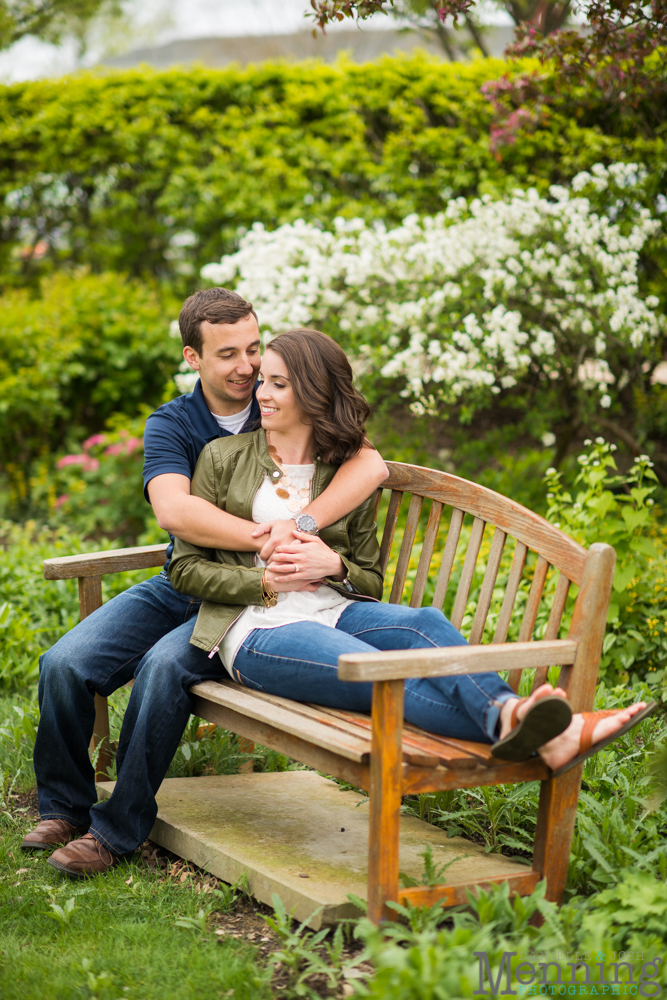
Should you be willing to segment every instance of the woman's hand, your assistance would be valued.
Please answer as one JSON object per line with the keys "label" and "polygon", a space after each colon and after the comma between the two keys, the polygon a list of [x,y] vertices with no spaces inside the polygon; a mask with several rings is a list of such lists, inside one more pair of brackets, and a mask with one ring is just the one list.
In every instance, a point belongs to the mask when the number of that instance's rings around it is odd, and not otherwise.
{"label": "woman's hand", "polygon": [[292,582],[317,581],[319,586],[326,577],[341,580],[345,577],[345,569],[340,556],[336,553],[317,536],[293,530],[294,537],[291,543],[278,546],[269,560],[269,567],[273,575]]}

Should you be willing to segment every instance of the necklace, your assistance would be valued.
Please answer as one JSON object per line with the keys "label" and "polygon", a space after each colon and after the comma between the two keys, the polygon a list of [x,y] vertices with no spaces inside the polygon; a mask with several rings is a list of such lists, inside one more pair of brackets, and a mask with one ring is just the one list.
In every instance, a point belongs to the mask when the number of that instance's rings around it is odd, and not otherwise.
{"label": "necklace", "polygon": [[267,446],[272,459],[281,471],[281,478],[272,484],[278,497],[286,501],[286,506],[290,512],[295,513],[304,509],[310,502],[312,478],[307,481],[307,486],[300,488],[294,486],[284,467],[282,458],[278,455],[277,450],[270,442],[269,435],[267,431]]}

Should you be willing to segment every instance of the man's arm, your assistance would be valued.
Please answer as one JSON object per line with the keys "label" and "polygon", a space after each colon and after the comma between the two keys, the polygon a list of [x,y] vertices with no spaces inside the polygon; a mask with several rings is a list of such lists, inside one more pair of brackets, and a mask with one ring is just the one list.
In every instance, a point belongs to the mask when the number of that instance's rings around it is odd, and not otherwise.
{"label": "man's arm", "polygon": [[[181,474],[167,473],[153,477],[146,486],[159,526],[181,539],[203,548],[224,549],[235,551],[258,551],[267,541],[266,535],[253,536],[258,525],[227,513],[202,498],[191,495],[189,478]],[[387,467],[377,451],[371,448],[362,448],[360,452],[341,467],[326,490],[304,509],[314,517],[320,527],[328,526],[364,502],[388,475]],[[294,520],[277,522],[271,537],[272,548],[293,540]]]}
{"label": "man's arm", "polygon": [[257,527],[254,523],[227,513],[203,498],[191,495],[191,481],[186,475],[170,474],[156,475],[147,485],[151,504],[160,527],[174,535],[194,545],[209,549],[222,549],[234,551],[257,551],[267,536],[253,538],[252,532]]}
{"label": "man's arm", "polygon": [[[389,473],[385,463],[377,451],[371,447],[362,447],[359,452],[340,467],[328,487],[304,509],[304,513],[310,514],[321,528],[329,526],[364,503],[375,491],[387,477]],[[260,553],[263,560],[268,561],[279,546],[292,544],[295,537],[295,521],[280,521],[273,524],[269,538],[263,532],[257,536],[261,544]],[[268,526],[259,525],[257,531],[260,532]],[[276,566],[276,571],[283,571],[283,566]]]}
{"label": "man's arm", "polygon": [[321,528],[329,526],[348,514],[366,501],[389,475],[388,468],[378,452],[373,447],[362,447],[359,452],[340,467],[328,487],[304,509],[304,513],[310,514]]}

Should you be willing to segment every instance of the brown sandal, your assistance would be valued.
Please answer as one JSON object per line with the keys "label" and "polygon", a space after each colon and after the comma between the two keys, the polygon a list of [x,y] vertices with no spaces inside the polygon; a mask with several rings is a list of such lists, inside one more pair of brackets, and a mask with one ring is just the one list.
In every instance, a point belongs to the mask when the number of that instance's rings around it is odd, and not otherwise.
{"label": "brown sandal", "polygon": [[524,761],[533,755],[539,747],[558,736],[569,726],[572,716],[572,711],[568,701],[561,696],[546,693],[534,703],[521,720],[517,721],[517,713],[520,706],[526,702],[526,698],[519,699],[513,707],[511,719],[511,730],[508,735],[491,746],[491,753],[498,759],[515,762]]}
{"label": "brown sandal", "polygon": [[642,710],[636,714],[618,730],[594,744],[592,740],[595,727],[600,720],[618,714],[619,710],[602,710],[595,712],[587,712],[581,713],[584,718],[584,722],[580,736],[579,754],[569,762],[551,773],[553,777],[560,776],[576,765],[584,761],[629,731],[654,713],[657,708],[657,704],[654,700]]}

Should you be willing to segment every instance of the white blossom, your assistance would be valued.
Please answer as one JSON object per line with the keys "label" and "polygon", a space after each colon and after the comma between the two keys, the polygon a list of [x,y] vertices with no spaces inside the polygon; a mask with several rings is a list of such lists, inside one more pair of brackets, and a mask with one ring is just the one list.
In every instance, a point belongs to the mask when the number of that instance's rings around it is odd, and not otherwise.
{"label": "white blossom", "polygon": [[[609,366],[611,344],[633,354],[651,346],[665,330],[665,319],[656,313],[657,299],[639,293],[639,252],[660,224],[632,195],[632,188],[643,180],[646,171],[634,164],[597,165],[576,176],[569,187],[553,185],[545,197],[534,189],[516,190],[504,199],[453,199],[441,215],[422,217],[412,214],[394,228],[360,219],[335,219],[331,231],[300,219],[270,232],[258,222],[241,237],[238,251],[202,268],[203,278],[233,287],[258,310],[262,328],[268,336],[298,325],[322,326],[340,338],[357,370],[403,381],[402,394],[428,412],[467,393],[496,393],[540,372],[543,379],[575,378],[583,391],[595,393],[602,408],[610,406],[617,377]],[[628,203],[622,227],[617,221],[619,198]]]}

